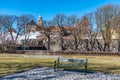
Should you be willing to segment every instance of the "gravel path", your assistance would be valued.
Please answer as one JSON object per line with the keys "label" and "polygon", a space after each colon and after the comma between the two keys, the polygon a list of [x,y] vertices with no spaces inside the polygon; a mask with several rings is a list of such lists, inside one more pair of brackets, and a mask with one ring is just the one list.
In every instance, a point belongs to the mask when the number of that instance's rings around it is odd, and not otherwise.
{"label": "gravel path", "polygon": [[97,73],[88,73],[86,74],[82,72],[68,71],[63,71],[61,70],[54,72],[54,70],[50,68],[44,67],[42,68],[40,68],[34,69],[20,73],[18,73],[11,75],[0,78],[0,80],[120,80],[120,75],[115,74],[111,74]]}

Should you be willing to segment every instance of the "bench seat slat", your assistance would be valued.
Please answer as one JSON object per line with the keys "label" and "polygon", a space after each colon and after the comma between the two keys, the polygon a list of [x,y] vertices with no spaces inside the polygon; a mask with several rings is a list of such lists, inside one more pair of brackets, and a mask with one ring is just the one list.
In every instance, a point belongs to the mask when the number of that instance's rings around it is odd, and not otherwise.
{"label": "bench seat slat", "polygon": [[81,63],[77,63],[71,64],[72,63],[68,64],[64,64],[60,63],[59,66],[83,66],[85,65]]}

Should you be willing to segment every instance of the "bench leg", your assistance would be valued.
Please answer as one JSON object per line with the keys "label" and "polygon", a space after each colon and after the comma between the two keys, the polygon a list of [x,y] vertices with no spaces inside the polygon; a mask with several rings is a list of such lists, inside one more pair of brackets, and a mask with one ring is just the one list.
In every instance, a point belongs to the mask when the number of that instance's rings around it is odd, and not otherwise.
{"label": "bench leg", "polygon": [[87,64],[84,65],[85,69],[85,73],[87,73]]}
{"label": "bench leg", "polygon": [[54,71],[56,71],[56,69],[59,69],[59,59],[58,57],[57,61],[54,62]]}
{"label": "bench leg", "polygon": [[57,67],[57,61],[55,61],[54,64],[54,73],[56,71]]}
{"label": "bench leg", "polygon": [[57,61],[57,67],[59,70],[59,64],[60,56]]}
{"label": "bench leg", "polygon": [[88,59],[86,59],[86,63],[84,65],[85,69],[85,73],[87,73],[87,67]]}

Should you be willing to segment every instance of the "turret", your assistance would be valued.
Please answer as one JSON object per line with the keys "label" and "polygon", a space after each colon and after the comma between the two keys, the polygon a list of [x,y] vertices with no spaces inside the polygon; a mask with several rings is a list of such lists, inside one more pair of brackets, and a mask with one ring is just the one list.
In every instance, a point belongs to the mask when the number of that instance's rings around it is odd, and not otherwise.
{"label": "turret", "polygon": [[79,22],[79,20],[77,16],[76,17],[76,21],[75,26],[77,26]]}
{"label": "turret", "polygon": [[41,27],[42,27],[43,22],[42,21],[42,16],[39,15],[38,20],[38,26]]}

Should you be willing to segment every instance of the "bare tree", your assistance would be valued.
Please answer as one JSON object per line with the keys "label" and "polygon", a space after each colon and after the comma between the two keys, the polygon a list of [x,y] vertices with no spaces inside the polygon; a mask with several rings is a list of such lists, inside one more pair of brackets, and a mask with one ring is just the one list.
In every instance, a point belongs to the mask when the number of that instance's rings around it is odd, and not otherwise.
{"label": "bare tree", "polygon": [[[5,35],[5,34],[9,32],[11,37],[11,39],[7,41],[9,42],[7,44],[9,44],[10,41],[10,43],[15,44],[17,40],[19,35],[24,33],[22,32],[25,32],[25,28],[27,23],[31,20],[30,15],[23,15],[19,16],[9,15],[1,15],[0,18],[1,27],[2,25],[4,29],[4,42],[6,42]],[[9,46],[11,45],[8,45],[8,47]],[[6,46],[7,46],[6,44],[5,47]]]}
{"label": "bare tree", "polygon": [[6,40],[5,42],[6,38],[6,32],[8,32],[7,28],[5,26],[4,27],[2,23],[3,15],[0,15],[0,40],[2,45],[1,46],[3,47],[1,47],[4,51],[6,48]]}
{"label": "bare tree", "polygon": [[[83,42],[83,40],[87,43],[83,45],[85,46],[88,51],[89,49],[88,44],[88,40],[85,38],[88,37],[89,23],[89,22],[86,16],[83,16],[81,20],[76,26],[76,31],[74,31],[75,33],[73,34],[78,33],[76,35],[79,41],[79,43]],[[83,47],[81,45],[79,46]],[[82,48],[82,49],[83,49],[84,48]]]}
{"label": "bare tree", "polygon": [[4,42],[4,33],[3,35],[4,31],[4,28],[0,22],[0,43],[3,44]]}
{"label": "bare tree", "polygon": [[112,26],[114,26],[114,33],[117,33],[116,37],[118,38],[118,51],[120,51],[120,6],[117,6],[118,10],[118,15],[117,13],[113,20],[111,20]]}
{"label": "bare tree", "polygon": [[99,28],[103,38],[104,42],[104,51],[110,51],[110,44],[112,40],[112,35],[114,31],[113,27],[114,29],[114,26],[112,26],[111,20],[113,20],[116,15],[118,11],[117,6],[113,5],[107,5],[105,6],[104,6],[98,9],[97,10],[95,14],[97,24],[96,24]]}
{"label": "bare tree", "polygon": [[[79,25],[75,24],[78,22],[78,19],[76,15],[70,15],[72,16],[67,16],[67,20],[66,23],[69,28],[70,26],[70,30],[72,35],[74,39],[74,50],[77,50],[78,48],[78,40],[79,30],[75,27]],[[69,46],[71,44],[70,42]]]}
{"label": "bare tree", "polygon": [[43,28],[42,26],[43,32],[42,33],[47,37],[48,41],[48,50],[50,50],[50,44],[51,40],[50,37],[52,30],[53,25],[52,21],[44,21],[43,24]]}
{"label": "bare tree", "polygon": [[72,27],[71,29],[72,35],[74,38],[74,50],[77,50],[78,48],[78,39],[80,39],[80,29],[75,28],[77,27]]}
{"label": "bare tree", "polygon": [[[30,26],[26,25],[31,21],[34,20],[34,16],[29,14],[23,14],[25,15],[18,16],[16,19],[16,25],[17,23],[16,27],[17,25],[16,29],[15,27],[17,35],[15,39],[16,42],[18,37],[20,34],[25,34],[25,40],[27,40],[27,34],[26,36],[27,30],[28,29],[30,29],[31,24]],[[30,30],[27,31],[29,31],[28,34],[30,33]],[[28,38],[29,40],[29,35]]]}
{"label": "bare tree", "polygon": [[71,27],[74,26],[75,26],[76,21],[76,17],[78,16],[75,15],[70,15],[72,16],[67,16],[67,21],[66,22],[67,26]]}
{"label": "bare tree", "polygon": [[85,15],[87,18],[89,22],[88,26],[89,28],[88,27],[86,34],[87,32],[88,38],[87,42],[91,45],[88,47],[90,51],[92,51],[98,49],[101,51],[103,50],[103,46],[101,44],[98,39],[102,37],[100,36],[98,26],[96,26],[96,22],[95,15],[94,13],[89,13]]}
{"label": "bare tree", "polygon": [[78,48],[78,36],[80,39],[80,34],[79,36],[80,32],[80,28],[78,28],[79,24],[78,26],[78,20],[77,16],[73,15],[68,18],[69,20],[67,21],[69,21],[71,26],[74,26],[71,28],[71,32],[74,39],[74,50],[77,50]]}
{"label": "bare tree", "polygon": [[2,15],[0,19],[0,21],[2,25],[3,26],[7,29],[8,33],[9,31],[12,39],[13,44],[15,42],[14,37],[12,32],[14,31],[14,25],[16,18],[16,16],[4,15]]}
{"label": "bare tree", "polygon": [[64,40],[63,42],[63,37],[66,31],[65,30],[63,26],[65,26],[66,22],[66,17],[67,19],[66,15],[62,14],[57,14],[53,19],[54,25],[59,27],[60,31],[59,30],[60,34],[61,44],[60,44],[63,51],[63,44]]}

